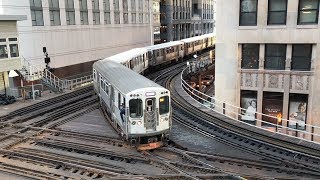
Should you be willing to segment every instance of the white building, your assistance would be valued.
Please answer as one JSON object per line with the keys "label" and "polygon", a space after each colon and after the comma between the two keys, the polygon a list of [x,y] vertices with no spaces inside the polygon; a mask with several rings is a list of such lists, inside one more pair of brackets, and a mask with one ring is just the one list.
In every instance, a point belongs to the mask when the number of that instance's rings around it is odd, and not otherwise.
{"label": "white building", "polygon": [[[20,57],[28,61],[32,64],[44,63],[44,56],[43,47],[46,47],[48,55],[51,58],[50,67],[56,68],[55,74],[61,77],[79,73],[79,68],[83,71],[90,70],[92,62],[132,48],[147,46],[152,43],[152,27],[150,24],[150,12],[152,5],[152,1],[148,0],[0,0],[0,14],[23,15],[27,15],[27,20],[18,22],[17,26],[19,38]],[[81,63],[87,63],[82,66],[71,66]]]}
{"label": "white building", "polygon": [[26,16],[10,15],[0,15],[0,94],[2,94],[11,95],[9,91],[10,91],[10,88],[16,86],[14,85],[13,76],[10,74],[16,74],[13,70],[22,68],[21,67],[21,62],[18,43],[17,22],[17,21],[26,20]]}
{"label": "white building", "polygon": [[[217,0],[217,13],[216,22],[217,34],[216,57],[216,97],[229,103],[246,108],[249,106],[250,102],[256,102],[253,108],[258,112],[274,116],[281,115],[284,119],[295,120],[299,122],[298,129],[310,131],[313,130],[304,128],[304,123],[315,125],[320,125],[320,34],[319,11],[319,0]],[[274,119],[259,115],[257,118],[261,118],[272,123],[276,123]],[[282,125],[287,126],[295,126],[295,124],[286,123],[283,120]]]}

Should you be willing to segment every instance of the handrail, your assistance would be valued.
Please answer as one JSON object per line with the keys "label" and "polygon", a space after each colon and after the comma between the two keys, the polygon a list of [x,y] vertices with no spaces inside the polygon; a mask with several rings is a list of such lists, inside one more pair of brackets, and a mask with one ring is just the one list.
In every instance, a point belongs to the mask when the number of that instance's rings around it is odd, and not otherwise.
{"label": "handrail", "polygon": [[25,75],[26,79],[33,80],[44,78],[45,82],[59,91],[62,92],[66,90],[71,90],[75,88],[80,87],[84,85],[91,84],[93,81],[93,76],[91,75],[86,76],[79,78],[69,80],[67,79],[61,79],[48,70],[43,64],[36,64],[32,65],[31,62],[22,57],[24,61],[22,64],[28,73],[28,74]]}
{"label": "handrail", "polygon": [[[181,73],[181,86],[190,96],[192,98],[201,104],[201,105],[206,107],[211,110],[228,117],[239,122],[262,129],[267,130],[266,128],[270,127],[275,128],[274,133],[280,134],[301,139],[318,144],[320,144],[320,134],[314,132],[320,132],[320,127],[315,125],[305,124],[303,125],[305,130],[301,130],[298,122],[269,115],[261,113],[256,112],[257,117],[261,116],[261,119],[255,118],[253,122],[257,121],[260,123],[251,124],[240,120],[243,114],[241,112],[246,109],[224,102],[226,101],[218,99],[213,96],[210,96],[197,90],[192,88],[183,78],[189,71],[185,71],[190,67],[186,67]],[[263,120],[262,117],[268,117],[276,119],[276,124]],[[286,124],[295,124],[295,128],[290,127],[282,125],[282,122],[286,122]],[[204,104],[204,103],[210,104],[208,106]],[[267,124],[269,126],[264,126],[263,124]],[[211,101],[207,101],[210,97]],[[260,124],[261,126],[257,125]]]}

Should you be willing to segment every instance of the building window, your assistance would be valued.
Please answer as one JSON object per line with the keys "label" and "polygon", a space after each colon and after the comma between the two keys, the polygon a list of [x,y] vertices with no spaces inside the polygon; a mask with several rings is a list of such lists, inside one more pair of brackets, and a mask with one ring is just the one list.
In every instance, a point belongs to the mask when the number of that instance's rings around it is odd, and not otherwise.
{"label": "building window", "polygon": [[257,24],[257,9],[258,1],[256,0],[240,0],[240,26],[256,26]]}
{"label": "building window", "polygon": [[7,45],[0,45],[0,59],[8,58],[8,54]]}
{"label": "building window", "polygon": [[136,10],[136,4],[135,0],[131,0],[131,11],[135,12]]}
{"label": "building window", "polygon": [[1,40],[0,38],[0,59],[9,58],[19,57],[19,52],[17,38],[8,38],[8,42],[6,38],[2,38]]}
{"label": "building window", "polygon": [[79,0],[80,12],[80,17],[81,25],[88,25],[88,13],[87,0]]}
{"label": "building window", "polygon": [[105,12],[104,14],[104,18],[105,24],[111,24],[110,13],[111,12]]}
{"label": "building window", "polygon": [[110,13],[110,4],[109,0],[105,0],[103,1],[104,7],[104,18],[105,24],[111,24]]}
{"label": "building window", "polygon": [[268,9],[268,25],[274,25],[272,24],[280,25],[284,25],[286,24],[287,10],[287,0],[269,0]]}
{"label": "building window", "polygon": [[145,21],[143,22],[148,23],[149,23],[149,17],[150,19],[149,14],[146,13],[145,16]]}
{"label": "building window", "polygon": [[50,19],[50,23],[52,26],[56,26],[61,24],[60,19],[60,15],[59,0],[49,0],[49,5]]}
{"label": "building window", "polygon": [[114,0],[114,11],[119,11],[119,0]]}
{"label": "building window", "polygon": [[139,13],[139,23],[143,23],[143,13]]}
{"label": "building window", "polygon": [[301,0],[299,1],[298,16],[298,23],[299,25],[304,24],[317,24],[318,22],[319,4],[319,0]]}
{"label": "building window", "polygon": [[124,24],[128,24],[128,13],[123,13]]}
{"label": "building window", "polygon": [[40,0],[29,0],[30,4],[31,15],[32,21],[32,25],[35,26],[43,26],[44,24],[43,18],[43,14],[42,1]]}
{"label": "building window", "polygon": [[241,68],[244,69],[258,69],[259,67],[259,44],[243,44],[242,47],[242,55]]}
{"label": "building window", "polygon": [[115,12],[114,15],[114,23],[116,24],[120,24],[120,12]]}
{"label": "building window", "polygon": [[99,0],[93,0],[92,3],[93,20],[93,24],[100,24],[100,15],[99,4]]}
{"label": "building window", "polygon": [[142,0],[138,0],[138,7],[141,12],[143,11],[143,9]]}
{"label": "building window", "polygon": [[280,70],[284,70],[285,68],[286,50],[286,45],[284,44],[267,44],[265,47],[265,65],[264,63],[265,69]]}
{"label": "building window", "polygon": [[136,13],[132,13],[131,16],[132,20],[132,24],[135,24],[136,22]]}
{"label": "building window", "polygon": [[297,45],[293,45],[292,56],[291,69],[294,70],[306,71],[310,71],[311,64],[312,46],[311,44],[301,44]]}
{"label": "building window", "polygon": [[128,1],[127,0],[123,0],[123,11],[127,12],[128,10]]}
{"label": "building window", "polygon": [[75,25],[75,13],[74,4],[74,0],[66,0],[66,17],[67,25]]}

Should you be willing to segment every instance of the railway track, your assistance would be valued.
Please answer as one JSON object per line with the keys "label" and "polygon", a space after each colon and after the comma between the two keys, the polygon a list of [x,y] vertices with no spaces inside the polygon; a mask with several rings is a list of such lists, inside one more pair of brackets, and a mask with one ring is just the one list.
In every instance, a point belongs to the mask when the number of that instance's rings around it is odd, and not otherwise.
{"label": "railway track", "polygon": [[[298,152],[299,147],[289,148],[289,143],[285,142],[275,142],[271,143],[273,140],[268,137],[258,134],[257,135],[230,124],[210,114],[208,114],[195,108],[184,100],[176,91],[173,87],[178,80],[173,78],[179,73],[177,69],[176,71],[171,71],[171,75],[165,74],[167,75],[158,82],[171,90],[172,95],[173,117],[174,121],[192,130],[216,141],[219,141],[233,148],[237,148],[238,150],[256,155],[260,159],[265,159],[268,161],[264,164],[258,161],[256,162],[247,162],[243,160],[231,161],[234,157],[231,160],[225,159],[221,161],[230,164],[234,164],[237,166],[242,166],[248,172],[252,172],[252,168],[261,170],[260,174],[253,174],[253,177],[257,177],[266,178],[263,172],[273,172],[272,177],[295,178],[305,178],[316,179],[320,178],[319,163],[320,165],[319,157],[315,151],[309,150],[310,154],[305,154],[306,150],[303,146]],[[251,177],[250,174],[240,173],[239,175],[246,177]],[[221,167],[219,163],[214,165]],[[200,158],[204,160],[208,158]],[[257,139],[251,137],[258,137]],[[221,169],[228,169],[226,167]]]}

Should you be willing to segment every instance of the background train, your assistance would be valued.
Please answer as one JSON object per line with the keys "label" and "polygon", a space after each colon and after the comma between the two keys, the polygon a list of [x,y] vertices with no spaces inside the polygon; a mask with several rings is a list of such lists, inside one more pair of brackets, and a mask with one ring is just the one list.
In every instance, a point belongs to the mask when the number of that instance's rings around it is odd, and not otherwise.
{"label": "background train", "polygon": [[169,63],[172,61],[180,60],[187,56],[190,56],[205,49],[215,46],[215,37],[213,33],[200,36],[146,47],[133,49],[115,55],[96,62],[93,66],[93,70],[94,88],[99,97],[102,108],[108,115],[114,128],[121,132],[127,141],[136,146],[140,150],[145,150],[157,148],[163,145],[168,138],[172,123],[170,92],[166,89],[141,75],[139,75],[149,68]]}

